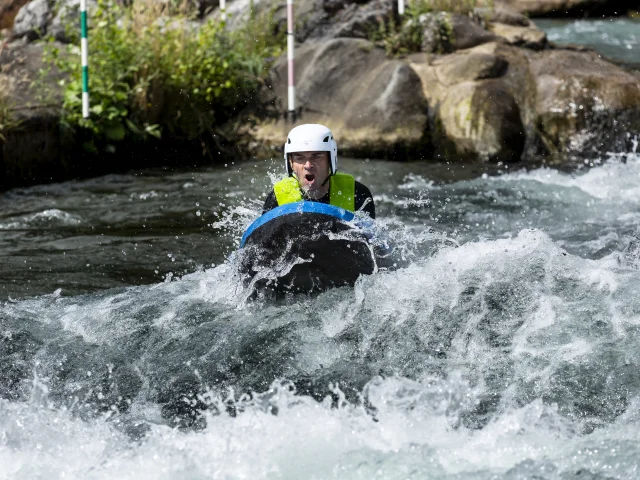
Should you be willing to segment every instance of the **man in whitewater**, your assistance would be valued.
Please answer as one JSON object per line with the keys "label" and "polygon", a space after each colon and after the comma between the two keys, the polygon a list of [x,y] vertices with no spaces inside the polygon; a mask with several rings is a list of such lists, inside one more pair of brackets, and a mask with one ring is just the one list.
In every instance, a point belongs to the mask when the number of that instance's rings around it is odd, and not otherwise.
{"label": "man in whitewater", "polygon": [[284,151],[285,167],[289,177],[276,183],[266,199],[263,208],[263,213],[285,204],[305,200],[330,204],[352,212],[361,211],[368,213],[371,218],[375,218],[375,205],[370,191],[366,186],[355,180],[353,176],[337,172],[337,145],[330,130],[325,126],[317,124],[304,124],[291,129],[286,142]]}

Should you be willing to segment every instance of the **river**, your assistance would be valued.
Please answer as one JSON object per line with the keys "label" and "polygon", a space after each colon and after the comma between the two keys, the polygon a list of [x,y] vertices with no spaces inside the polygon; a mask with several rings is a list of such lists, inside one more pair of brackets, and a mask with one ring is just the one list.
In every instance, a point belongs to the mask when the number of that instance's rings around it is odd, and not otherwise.
{"label": "river", "polygon": [[408,267],[361,278],[354,288],[338,288],[313,297],[294,297],[278,303],[248,301],[228,258],[245,226],[260,213],[260,197],[279,172],[279,162],[248,163],[193,171],[148,171],[11,191],[3,195],[0,231],[2,254],[0,449],[1,478],[498,478],[634,478],[640,465],[640,337],[640,263],[637,226],[640,219],[640,156],[632,152],[592,160],[584,169],[569,174],[550,169],[499,171],[490,176],[452,166],[343,159],[340,165],[372,188],[381,222],[409,258]]}
{"label": "river", "polygon": [[584,167],[568,173],[545,167],[528,170],[496,166],[483,175],[476,167],[410,162],[340,159],[340,167],[368,185],[374,194],[379,222],[407,261],[404,267],[360,278],[354,287],[336,288],[314,296],[296,296],[275,301],[249,300],[230,258],[245,227],[259,215],[265,192],[282,171],[281,161],[259,161],[188,170],[151,170],[14,190],[0,197],[0,479],[69,478],[118,479],[301,479],[632,479],[640,476],[640,154],[635,150],[584,158]]}
{"label": "river", "polygon": [[572,20],[568,19],[536,19],[534,23],[546,33],[549,40],[560,45],[566,44],[583,45],[594,49],[606,57],[618,63],[627,64],[635,67],[636,69],[640,67],[640,19],[621,17],[617,18],[611,18]]}

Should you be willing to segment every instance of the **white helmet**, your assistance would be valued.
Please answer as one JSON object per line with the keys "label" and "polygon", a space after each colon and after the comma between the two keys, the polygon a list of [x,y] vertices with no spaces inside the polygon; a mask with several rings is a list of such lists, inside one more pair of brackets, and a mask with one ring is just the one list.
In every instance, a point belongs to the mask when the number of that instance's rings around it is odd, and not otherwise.
{"label": "white helmet", "polygon": [[317,124],[305,124],[295,127],[290,131],[286,142],[284,151],[285,167],[289,176],[293,174],[288,157],[290,153],[298,152],[317,151],[325,151],[330,152],[330,175],[336,174],[337,168],[337,145],[329,128],[325,126]]}

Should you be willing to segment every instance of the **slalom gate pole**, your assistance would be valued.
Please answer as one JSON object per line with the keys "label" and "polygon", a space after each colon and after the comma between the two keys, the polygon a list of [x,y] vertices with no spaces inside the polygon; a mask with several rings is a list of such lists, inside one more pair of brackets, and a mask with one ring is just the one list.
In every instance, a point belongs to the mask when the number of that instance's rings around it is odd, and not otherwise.
{"label": "slalom gate pole", "polygon": [[220,17],[221,21],[225,22],[227,17],[226,12],[226,0],[219,0],[220,13]]}
{"label": "slalom gate pole", "polygon": [[287,47],[288,69],[288,117],[289,121],[294,122],[295,120],[295,87],[294,64],[294,31],[293,8],[293,0],[287,0]]}
{"label": "slalom gate pole", "polygon": [[404,0],[398,0],[398,13],[399,15],[403,15],[405,10],[405,5]]}
{"label": "slalom gate pole", "polygon": [[88,83],[89,85],[88,76],[88,53],[87,30],[87,21],[86,0],[80,0],[81,31],[81,54],[82,76],[82,110],[83,118],[89,118],[89,92]]}

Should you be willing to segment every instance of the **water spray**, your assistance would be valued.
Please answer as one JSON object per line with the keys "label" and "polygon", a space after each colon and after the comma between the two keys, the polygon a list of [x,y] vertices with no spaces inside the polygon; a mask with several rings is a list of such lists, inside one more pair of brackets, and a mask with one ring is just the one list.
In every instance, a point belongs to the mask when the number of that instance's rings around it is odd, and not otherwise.
{"label": "water spray", "polygon": [[82,110],[83,118],[89,118],[89,100],[88,77],[88,53],[87,30],[87,23],[86,0],[80,0],[81,31],[81,53],[82,75]]}

